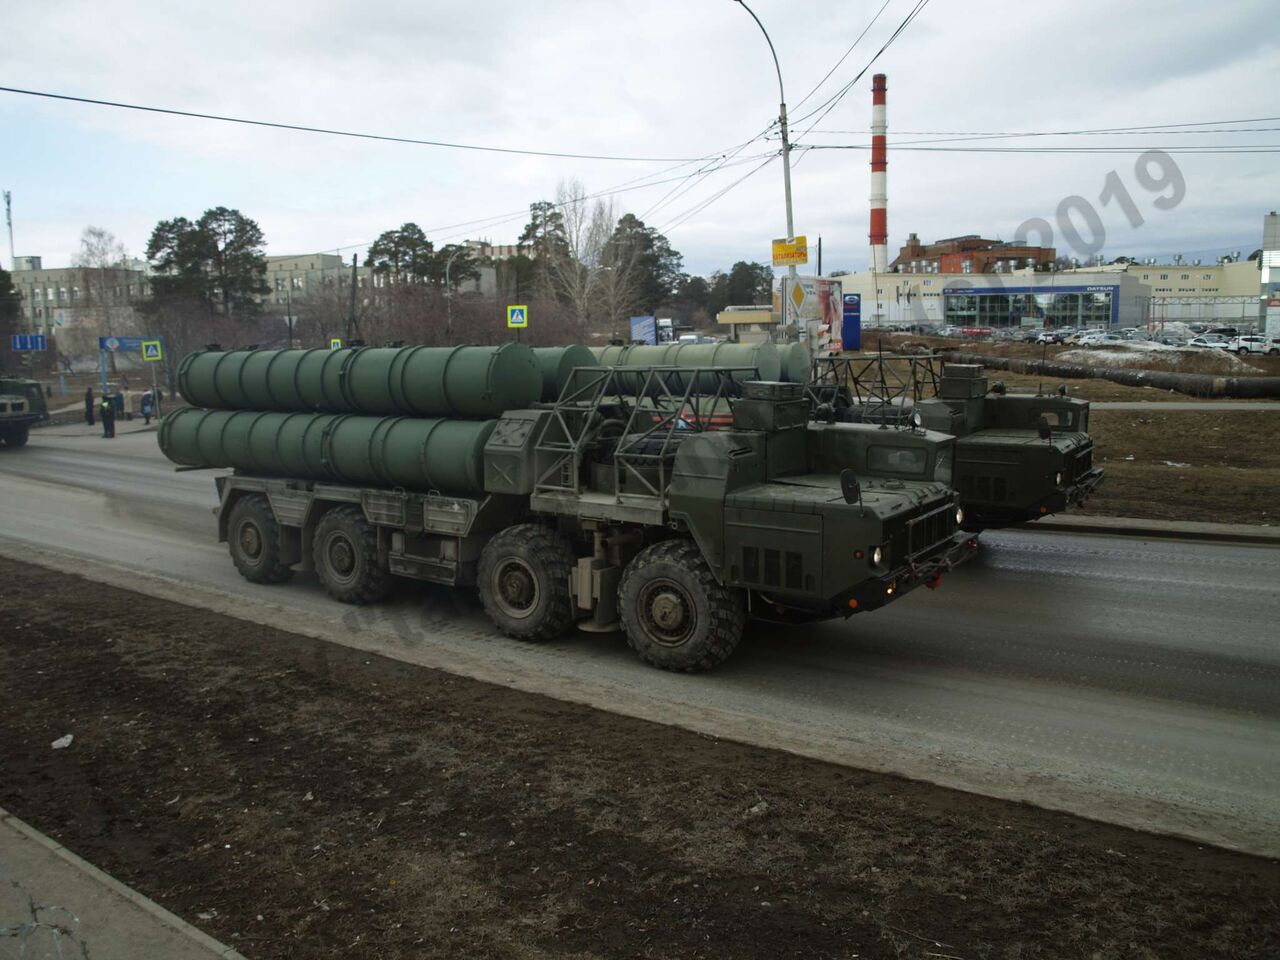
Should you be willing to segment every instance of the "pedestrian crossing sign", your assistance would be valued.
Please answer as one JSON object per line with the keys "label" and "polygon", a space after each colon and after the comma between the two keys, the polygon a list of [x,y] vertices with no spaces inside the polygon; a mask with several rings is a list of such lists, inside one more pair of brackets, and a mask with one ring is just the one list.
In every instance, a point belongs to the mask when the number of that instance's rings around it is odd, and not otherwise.
{"label": "pedestrian crossing sign", "polygon": [[507,308],[507,324],[508,328],[527,328],[528,324],[527,305],[509,305]]}
{"label": "pedestrian crossing sign", "polygon": [[154,362],[161,361],[163,356],[161,340],[143,340],[141,346],[141,353],[143,361]]}
{"label": "pedestrian crossing sign", "polygon": [[329,341],[329,350],[338,350],[343,348],[343,341],[339,338],[331,338]]}

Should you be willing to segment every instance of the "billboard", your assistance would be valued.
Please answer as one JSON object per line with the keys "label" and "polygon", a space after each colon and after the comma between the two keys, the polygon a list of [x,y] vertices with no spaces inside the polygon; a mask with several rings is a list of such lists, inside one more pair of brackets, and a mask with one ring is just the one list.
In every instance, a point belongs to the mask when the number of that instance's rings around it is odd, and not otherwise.
{"label": "billboard", "polygon": [[654,316],[632,316],[630,320],[630,341],[653,345],[657,343],[657,331],[656,320]]}

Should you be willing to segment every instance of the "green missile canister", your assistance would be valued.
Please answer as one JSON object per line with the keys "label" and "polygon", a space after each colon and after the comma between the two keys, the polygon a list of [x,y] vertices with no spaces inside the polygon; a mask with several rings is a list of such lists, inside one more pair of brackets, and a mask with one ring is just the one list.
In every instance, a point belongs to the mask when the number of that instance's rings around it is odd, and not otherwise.
{"label": "green missile canister", "polygon": [[177,374],[181,395],[195,406],[220,409],[283,412],[319,412],[479,419],[495,417],[508,410],[526,407],[542,397],[543,372],[531,349],[515,342],[497,346],[362,348],[335,350],[250,350],[201,352],[184,357]]}
{"label": "green missile canister", "polygon": [[540,367],[543,380],[542,401],[552,402],[558,399],[574,368],[596,366],[598,362],[593,351],[579,344],[560,347],[535,347],[532,351]]}
{"label": "green missile canister", "polygon": [[254,474],[333,482],[438,491],[462,495],[483,493],[483,448],[497,421],[487,421],[272,412],[211,410],[185,408],[168,415],[160,424],[159,445],[166,458],[185,466],[232,468]]}

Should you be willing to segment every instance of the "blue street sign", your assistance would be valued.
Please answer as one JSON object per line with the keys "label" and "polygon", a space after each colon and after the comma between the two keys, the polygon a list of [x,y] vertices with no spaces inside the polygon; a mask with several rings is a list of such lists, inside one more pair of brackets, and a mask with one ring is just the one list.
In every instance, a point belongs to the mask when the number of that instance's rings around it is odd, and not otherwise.
{"label": "blue street sign", "polygon": [[845,351],[856,351],[861,349],[861,295],[855,293],[843,294],[841,340],[841,348]]}
{"label": "blue street sign", "polygon": [[31,351],[47,351],[47,335],[23,334],[11,335],[11,350],[16,352]]}
{"label": "blue street sign", "polygon": [[121,336],[119,337],[99,337],[99,351],[114,352],[142,352],[143,337]]}

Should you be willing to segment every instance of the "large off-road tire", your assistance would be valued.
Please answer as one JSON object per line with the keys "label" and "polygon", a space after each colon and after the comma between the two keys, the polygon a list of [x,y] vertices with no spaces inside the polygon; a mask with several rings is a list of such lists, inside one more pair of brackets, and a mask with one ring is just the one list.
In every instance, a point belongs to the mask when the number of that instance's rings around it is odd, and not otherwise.
{"label": "large off-road tire", "polygon": [[537,524],[522,524],[507,528],[491,539],[481,553],[478,569],[479,596],[489,617],[505,633],[515,638],[528,641],[542,641],[558,637],[573,625],[575,612],[570,590],[570,577],[575,561],[571,546],[553,530]]}
{"label": "large off-road tire", "polygon": [[745,597],[742,590],[719,585],[694,542],[677,538],[652,545],[637,555],[627,566],[620,585],[618,600],[622,624],[629,643],[643,661],[658,668],[690,672],[710,670],[728,658],[741,640],[745,621]]}
{"label": "large off-road tire", "polygon": [[238,499],[232,508],[228,521],[228,540],[231,557],[238,571],[247,581],[263,584],[274,584],[289,580],[293,574],[291,567],[281,559],[282,551],[280,528],[266,497],[262,495],[247,495]]}
{"label": "large off-road tire", "polygon": [[19,425],[6,425],[0,426],[0,444],[15,448],[23,446],[29,441],[29,427],[26,423]]}
{"label": "large off-road tire", "polygon": [[392,575],[380,564],[376,531],[367,520],[358,506],[345,505],[329,510],[317,525],[313,540],[313,557],[316,574],[322,586],[331,597],[345,603],[361,605],[378,602],[388,595],[392,587]]}

